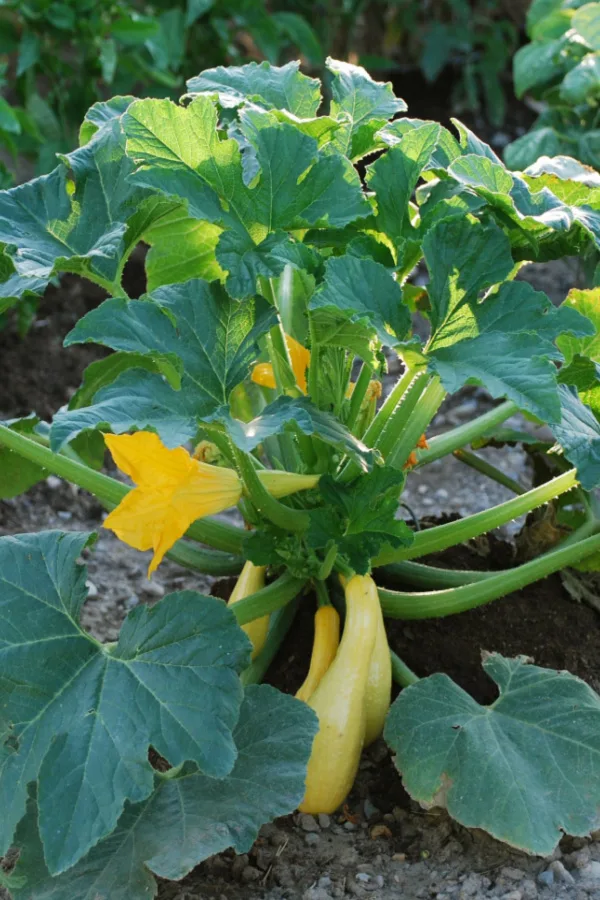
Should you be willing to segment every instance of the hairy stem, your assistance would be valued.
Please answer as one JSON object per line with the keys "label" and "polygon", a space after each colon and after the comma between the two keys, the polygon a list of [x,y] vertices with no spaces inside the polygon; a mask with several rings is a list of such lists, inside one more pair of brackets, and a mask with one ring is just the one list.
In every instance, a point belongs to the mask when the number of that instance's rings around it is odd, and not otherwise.
{"label": "hairy stem", "polygon": [[453,454],[456,459],[507,488],[517,495],[521,495],[526,493],[526,489],[515,480],[495,466],[476,454],[464,449],[457,449]]}
{"label": "hairy stem", "polygon": [[239,625],[243,625],[285,606],[298,595],[305,585],[307,580],[292,576],[289,572],[284,572],[281,576],[261,590],[242,599],[234,604],[231,608]]}
{"label": "hairy stem", "polygon": [[292,508],[281,503],[273,497],[263,485],[252,463],[250,455],[243,452],[232,444],[232,448],[238,469],[248,495],[259,513],[279,527],[287,531],[303,531],[307,529],[309,524],[309,514],[305,511]]}
{"label": "hairy stem", "polygon": [[485,604],[522,588],[568,566],[576,563],[588,556],[600,550],[600,535],[596,534],[577,543],[556,549],[532,561],[512,569],[500,572],[480,582],[449,589],[424,593],[411,593],[379,589],[379,594],[384,614],[391,617],[405,619],[420,619],[446,616],[462,612]]}
{"label": "hairy stem", "polygon": [[484,580],[498,573],[491,571],[459,570],[449,569],[417,563],[412,561],[405,561],[384,566],[377,570],[389,578],[396,579],[416,587],[427,588],[451,588]]}
{"label": "hairy stem", "polygon": [[388,458],[388,462],[397,469],[401,469],[407,462],[411,454],[415,449],[419,439],[426,431],[444,399],[446,392],[437,375],[429,381],[408,421],[404,426],[400,434],[396,435],[397,439]]}
{"label": "hairy stem", "polygon": [[434,461],[470,443],[475,439],[503,422],[519,410],[513,401],[505,401],[490,411],[465,424],[429,439],[429,448],[417,452],[418,466],[423,465]]}
{"label": "hairy stem", "polygon": [[349,410],[346,422],[346,427],[352,432],[359,415],[363,401],[370,384],[371,376],[371,368],[365,363],[363,363],[350,400]]}
{"label": "hairy stem", "polygon": [[396,549],[388,548],[384,549],[373,562],[374,566],[416,558],[457,545],[494,529],[546,503],[573,488],[577,482],[575,469],[572,469],[546,483],[510,500],[491,508],[457,521],[438,526],[416,533],[413,543],[408,547]]}
{"label": "hairy stem", "polygon": [[402,687],[407,687],[415,683],[421,679],[408,667],[394,651],[390,651],[392,667],[392,676],[394,681]]}

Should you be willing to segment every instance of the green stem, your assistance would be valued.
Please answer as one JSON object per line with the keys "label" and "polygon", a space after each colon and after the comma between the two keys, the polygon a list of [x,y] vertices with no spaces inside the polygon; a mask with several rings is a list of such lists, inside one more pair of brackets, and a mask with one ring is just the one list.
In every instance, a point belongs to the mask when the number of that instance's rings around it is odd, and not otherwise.
{"label": "green stem", "polygon": [[381,567],[380,571],[387,577],[396,578],[415,587],[428,588],[450,588],[485,580],[497,573],[492,571],[459,570],[440,568],[410,561],[405,561]]}
{"label": "green stem", "polygon": [[317,579],[313,583],[319,607],[331,605],[331,602],[325,581]]}
{"label": "green stem", "polygon": [[416,558],[457,545],[494,529],[546,503],[573,488],[577,482],[575,469],[571,469],[550,481],[523,494],[487,510],[472,515],[460,520],[431,528],[417,533],[410,547],[395,549],[388,548],[383,550],[373,562],[374,566]]}
{"label": "green stem", "polygon": [[305,531],[308,527],[310,521],[308,512],[287,506],[273,497],[263,485],[252,463],[250,455],[240,450],[232,444],[233,452],[239,472],[249,497],[261,516],[265,517],[282,529],[296,532]]}
{"label": "green stem", "polygon": [[240,626],[273,612],[285,606],[298,595],[306,583],[306,580],[292,576],[289,572],[284,572],[281,576],[261,590],[238,601],[231,608]]}
{"label": "green stem", "polygon": [[446,590],[423,593],[410,593],[379,589],[379,594],[384,614],[391,617],[406,619],[421,619],[446,616],[462,612],[485,604],[520,589],[561,569],[574,564],[600,550],[600,535],[597,534],[578,543],[556,549],[532,561],[512,569],[500,572],[480,582]]}
{"label": "green stem", "polygon": [[419,681],[419,677],[406,665],[394,651],[390,651],[392,666],[392,676],[394,681],[402,687],[407,687]]}
{"label": "green stem", "polygon": [[[402,439],[405,430],[428,384],[429,376],[425,373],[419,373],[413,380],[389,418],[375,445],[385,459],[394,452],[398,441]],[[411,444],[410,450],[414,449],[415,444]]]}
{"label": "green stem", "polygon": [[371,380],[371,368],[364,362],[354,387],[350,402],[348,414],[345,425],[352,432],[356,423]]}
{"label": "green stem", "polygon": [[309,314],[308,318],[311,356],[308,371],[308,394],[313,404],[318,407],[319,405],[319,362],[320,350],[314,325],[313,317]]}
{"label": "green stem", "polygon": [[278,392],[294,397],[301,396],[301,392],[297,385],[282,326],[278,324],[272,327],[266,337],[267,346],[273,367],[273,370]]}
{"label": "green stem", "polygon": [[424,434],[446,396],[446,392],[438,376],[435,376],[427,385],[420,397],[417,405],[394,445],[393,450],[388,458],[388,463],[398,469],[403,468],[410,456],[411,452],[415,451],[419,438]]}
{"label": "green stem", "polygon": [[260,683],[278,651],[295,617],[299,603],[298,597],[281,609],[277,610],[271,617],[269,631],[263,648],[258,656],[252,662],[249,667],[241,673],[240,678],[244,686]]}
{"label": "green stem", "polygon": [[428,439],[429,447],[417,453],[418,465],[424,465],[440,458],[470,443],[477,438],[499,425],[519,410],[517,405],[511,401],[505,401],[493,409],[471,421],[432,438]]}
{"label": "green stem", "polygon": [[472,452],[464,449],[457,449],[453,454],[456,459],[507,488],[517,495],[521,495],[526,493],[526,489],[504,472],[486,460]]}
{"label": "green stem", "polygon": [[[50,472],[92,493],[104,504],[110,507],[118,505],[131,488],[112,478],[96,471],[81,463],[54,452],[41,444],[0,424],[0,443],[25,458],[30,460]],[[231,525],[207,517],[194,523],[185,534],[192,539],[228,553],[240,553],[244,534],[242,530]]]}
{"label": "green stem", "polygon": [[219,576],[238,574],[244,565],[244,558],[237,555],[203,549],[180,539],[173,546],[165,555],[171,560],[187,568],[210,575]]}
{"label": "green stem", "polygon": [[[84,277],[102,288],[108,292],[110,296],[116,298],[131,299],[124,289],[119,281],[110,282],[112,281],[87,271]],[[81,274],[76,272],[75,274]]]}

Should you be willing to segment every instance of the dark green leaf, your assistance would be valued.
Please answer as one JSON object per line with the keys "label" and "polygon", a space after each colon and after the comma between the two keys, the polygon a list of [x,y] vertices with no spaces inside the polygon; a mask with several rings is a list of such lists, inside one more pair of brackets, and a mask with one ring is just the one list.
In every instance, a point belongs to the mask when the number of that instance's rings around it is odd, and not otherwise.
{"label": "dark green leaf", "polygon": [[[20,495],[44,478],[48,474],[46,470],[5,447],[0,445],[0,501]],[[22,419],[4,421],[2,424],[21,434],[29,436],[35,433],[35,429],[40,420],[34,413],[27,417]],[[2,711],[0,705],[0,717]]]}
{"label": "dark green leaf", "polygon": [[121,116],[136,98],[130,95],[124,96],[117,96],[107,101],[100,101],[94,104],[87,112],[84,120],[81,126],[79,136],[81,146],[87,144],[92,137],[101,129],[107,126],[110,126],[114,119]]}
{"label": "dark green leaf", "polygon": [[552,430],[568,461],[577,468],[577,476],[584,489],[591,490],[600,485],[600,424],[590,409],[581,402],[574,388],[564,385],[559,385],[559,392],[562,414],[560,424],[552,426]]}
{"label": "dark green leaf", "polygon": [[157,887],[153,874],[170,879],[180,879],[201,861],[229,847],[240,853],[249,851],[257,836],[260,826],[276,817],[291,813],[303,797],[306,767],[317,726],[316,717],[307,705],[266,685],[248,687],[234,734],[238,755],[232,774],[218,780],[186,768],[177,778],[157,778],[155,791],[143,805],[127,806],[114,834],[94,848],[86,858],[73,869],[57,879],[51,879],[45,866],[36,826],[36,809],[33,803],[16,839],[24,846],[15,875],[27,878],[26,887],[20,891],[15,885],[14,900],[25,900],[35,894],[36,900],[90,900],[147,900],[156,894]]}
{"label": "dark green leaf", "polygon": [[273,322],[273,310],[261,299],[241,304],[231,300],[219,284],[194,280],[157,289],[147,300],[110,299],[82,318],[67,338],[66,344],[97,342],[118,351],[146,356],[158,370],[164,371],[165,362],[180,360],[183,370],[180,391],[175,391],[155,373],[132,369],[120,375],[114,384],[99,391],[91,407],[57,413],[52,430],[52,446],[58,448],[84,429],[108,424],[117,434],[134,426],[155,428],[167,446],[179,446],[194,435],[199,420],[227,402],[231,390],[247,376],[250,364],[258,357],[257,340]]}
{"label": "dark green leaf", "polygon": [[248,422],[232,418],[226,408],[219,410],[210,417],[205,417],[206,421],[218,421],[224,425],[236,446],[249,453],[270,436],[292,430],[295,425],[305,434],[318,436],[321,440],[333,446],[356,461],[365,472],[373,463],[373,452],[347,430],[336,417],[315,407],[308,398],[291,398],[283,395],[266,407],[259,416]]}
{"label": "dark green leaf", "polygon": [[300,118],[309,118],[315,116],[321,102],[320,81],[308,77],[299,72],[299,62],[293,61],[281,67],[276,67],[265,61],[259,64],[252,62],[243,66],[219,67],[205,70],[199,75],[186,81],[189,93],[214,93],[218,94],[220,104],[225,107],[237,107],[248,100],[266,109],[286,109]]}
{"label": "dark green leaf", "polygon": [[333,76],[331,83],[331,115],[344,124],[333,140],[337,149],[351,160],[356,161],[376,149],[382,146],[382,141],[376,138],[376,134],[394,115],[407,109],[405,102],[395,97],[391,82],[384,83],[374,81],[363,67],[328,58],[326,64],[329,71]]}
{"label": "dark green leaf", "polygon": [[568,673],[528,665],[526,658],[508,659],[494,653],[483,660],[484,671],[499,685],[500,697],[490,706],[481,706],[445,675],[437,673],[405,689],[391,708],[384,735],[396,754],[396,763],[409,794],[421,803],[446,806],[451,816],[467,827],[481,828],[514,847],[543,856],[551,854],[564,832],[584,837],[600,825],[600,698],[588,685]]}
{"label": "dark green leaf", "polygon": [[14,829],[25,811],[27,783],[38,781],[40,832],[49,871],[55,875],[73,866],[88,850],[115,828],[126,801],[142,802],[153,790],[154,772],[147,758],[150,744],[174,766],[192,760],[210,776],[222,778],[232,770],[237,755],[232,733],[238,718],[243,693],[236,673],[249,661],[249,644],[231,612],[219,601],[188,590],[169,595],[154,607],[139,606],[127,616],[116,645],[103,647],[79,627],[79,615],[86,596],[86,570],[76,562],[90,535],[44,532],[0,539],[0,577],[1,593],[0,682],[3,714],[13,725],[10,737],[0,750],[0,796],[3,812],[0,828],[0,853],[11,845]]}

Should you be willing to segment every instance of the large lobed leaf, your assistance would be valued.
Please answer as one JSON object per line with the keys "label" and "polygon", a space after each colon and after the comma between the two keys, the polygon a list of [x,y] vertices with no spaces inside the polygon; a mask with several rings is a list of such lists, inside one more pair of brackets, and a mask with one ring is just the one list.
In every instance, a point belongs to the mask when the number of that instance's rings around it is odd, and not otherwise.
{"label": "large lobed leaf", "polygon": [[[167,446],[178,446],[195,436],[199,419],[227,403],[231,390],[247,376],[249,366],[258,356],[257,340],[274,321],[272,308],[259,298],[242,305],[231,299],[218,283],[191,280],[184,283],[159,288],[145,300],[110,299],[82,318],[67,338],[66,345],[93,341],[129,355],[130,369],[126,365],[128,360],[121,356],[121,367],[114,370],[114,382],[98,390],[91,405],[56,414],[52,430],[52,445],[56,450],[84,430],[106,425],[118,434],[132,428],[154,427]],[[157,371],[151,372],[137,368],[140,355],[148,359]],[[160,375],[170,363],[172,388]],[[175,390],[177,371],[181,378],[181,390]]]}
{"label": "large lobed leaf", "polygon": [[600,697],[586,684],[568,673],[531,666],[525,658],[509,659],[493,653],[483,660],[484,670],[499,686],[500,696],[491,706],[481,706],[444,674],[432,675],[405,689],[391,708],[384,735],[396,754],[396,763],[409,794],[422,803],[445,806],[450,814],[463,825],[485,829],[495,837],[530,853],[549,855],[564,833],[584,836],[600,826]]}
{"label": "large lobed leaf", "polygon": [[59,878],[51,879],[44,861],[36,826],[36,805],[31,801],[29,811],[17,834],[17,843],[24,847],[13,876],[25,882],[13,891],[14,900],[99,900],[147,900],[157,895],[155,875],[170,879],[181,879],[202,860],[231,846],[240,854],[250,849],[262,824],[294,810],[303,797],[306,767],[317,725],[316,717],[307,705],[266,685],[248,687],[234,734],[238,755],[233,771],[223,779],[214,779],[187,767],[175,778],[156,777],[155,790],[145,803],[127,806],[114,833],[94,848],[85,859]]}
{"label": "large lobed leaf", "polygon": [[189,591],[170,594],[152,609],[140,605],[127,616],[116,645],[103,647],[82,630],[78,620],[86,595],[86,569],[76,563],[91,535],[45,532],[0,538],[0,713],[11,729],[0,748],[0,855],[12,844],[14,829],[24,814],[29,782],[38,783],[40,835],[49,872],[56,874],[70,868],[100,840],[113,831],[127,801],[142,802],[152,794],[155,774],[147,758],[150,745],[175,766],[191,760],[207,775],[224,778],[233,768],[237,754],[232,731],[238,720],[242,691],[237,673],[248,663],[250,645],[231,612],[220,601]]}

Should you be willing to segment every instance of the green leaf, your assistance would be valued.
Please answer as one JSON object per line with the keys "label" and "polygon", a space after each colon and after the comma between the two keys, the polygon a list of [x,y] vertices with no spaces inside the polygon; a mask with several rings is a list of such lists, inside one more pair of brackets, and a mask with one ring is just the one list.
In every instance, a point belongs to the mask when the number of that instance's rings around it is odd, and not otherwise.
{"label": "green leaf", "polygon": [[[27,460],[2,445],[0,451],[0,500],[5,500],[22,494],[49,474],[37,464]],[[20,419],[4,421],[2,424],[21,434],[29,436],[35,433],[35,429],[40,420],[34,413],[27,417]],[[0,719],[2,710],[0,706]]]}
{"label": "green leaf", "polygon": [[9,103],[4,98],[0,96],[0,129],[9,133],[16,134],[21,134],[21,124],[18,116]]}
{"label": "green leaf", "polygon": [[110,125],[115,119],[119,118],[136,99],[134,96],[128,95],[123,96],[116,96],[107,101],[99,101],[90,107],[81,126],[79,136],[81,146],[87,144],[94,135],[101,129]]}
{"label": "green leaf", "polygon": [[564,151],[561,140],[554,128],[550,127],[544,127],[530,131],[506,146],[504,152],[504,158],[507,166],[513,170],[523,170],[535,163],[540,157],[557,157]]}
{"label": "green leaf", "polygon": [[562,100],[571,105],[576,105],[587,102],[592,103],[600,93],[600,59],[596,53],[591,53],[582,59],[580,63],[568,73],[563,80],[560,87],[560,95]]}
{"label": "green leaf", "polygon": [[440,126],[435,123],[427,123],[406,133],[401,141],[368,168],[367,181],[370,188],[375,191],[377,206],[377,228],[389,236],[398,249],[407,241],[418,239],[418,230],[411,224],[412,213],[409,205],[418,182],[439,142],[440,134]]}
{"label": "green leaf", "polygon": [[403,473],[391,468],[376,467],[372,472],[361,476],[349,485],[341,485],[326,475],[319,480],[319,491],[327,507],[310,511],[311,522],[307,537],[308,545],[318,549],[326,548],[333,540],[357,574],[367,574],[370,570],[370,561],[384,545],[388,544],[394,547],[409,546],[415,537],[405,521],[396,518],[398,507],[398,498],[406,479]]}
{"label": "green leaf", "polygon": [[324,57],[322,45],[316,32],[304,16],[297,13],[285,11],[271,12],[271,17],[280,29],[310,63],[315,66],[322,65]]}
{"label": "green leaf", "polygon": [[181,386],[182,365],[179,358],[171,355],[149,357],[139,353],[115,352],[104,358],[93,362],[85,369],[81,386],[72,396],[68,406],[70,410],[89,406],[97,393],[104,387],[113,383],[121,373],[133,368],[162,374],[174,390],[179,390]]}
{"label": "green leaf", "polygon": [[246,452],[250,452],[270,436],[288,431],[293,432],[296,425],[304,434],[318,436],[322,441],[333,446],[356,461],[364,472],[371,467],[373,463],[373,452],[369,449],[340,423],[338,419],[329,413],[318,409],[308,398],[293,398],[282,396],[264,408],[260,415],[246,423],[232,417],[227,408],[216,411],[211,417],[205,416],[206,421],[217,421],[224,425],[236,446]]}
{"label": "green leaf", "polygon": [[227,403],[231,390],[247,376],[249,367],[259,355],[257,340],[274,322],[274,311],[261,299],[241,304],[231,300],[219,284],[192,280],[182,284],[160,287],[146,300],[108,300],[80,320],[64,342],[68,346],[78,343],[95,342],[119,351],[145,356],[162,372],[165,361],[182,361],[181,390],[177,391],[165,383],[159,374],[133,369],[119,375],[114,384],[98,391],[91,406],[56,414],[52,428],[52,447],[58,449],[84,429],[108,425],[117,434],[133,428],[155,428],[166,446],[178,446],[195,436],[199,419]]}
{"label": "green leaf", "polygon": [[490,706],[481,706],[444,674],[434,674],[403,690],[391,709],[384,735],[396,756],[396,763],[408,793],[421,803],[446,806],[451,816],[467,827],[479,827],[512,846],[544,857],[552,853],[564,832],[583,837],[598,827],[600,799],[600,698],[588,685],[568,673],[528,665],[526,658],[508,659],[494,653],[484,658],[484,670],[499,685],[500,697]]}
{"label": "green leaf", "polygon": [[17,79],[18,78],[38,63],[40,55],[40,42],[38,37],[32,31],[24,30],[19,45],[16,72]]}
{"label": "green leaf", "polygon": [[561,58],[561,53],[566,43],[565,38],[562,37],[548,42],[535,41],[522,47],[516,52],[513,63],[513,73],[517,97],[522,97],[527,91],[544,88],[554,80],[563,74],[565,70],[565,65]]}
{"label": "green leaf", "polygon": [[154,37],[158,33],[159,27],[157,19],[147,16],[143,16],[131,11],[130,15],[121,15],[111,24],[111,33],[114,38],[120,41],[127,46],[133,46],[143,44],[148,40]]}
{"label": "green leaf", "polygon": [[566,334],[557,338],[557,344],[564,356],[567,364],[571,362],[576,353],[600,363],[600,288],[595,288],[588,290],[572,289],[561,307],[573,309],[590,320],[594,327],[594,331],[586,336],[575,336],[571,334]]}
{"label": "green leaf", "polygon": [[[217,110],[211,98],[199,96],[187,107],[178,107],[166,100],[138,101],[129,108],[123,119],[123,126],[127,135],[127,152],[140,167],[131,180],[164,195],[180,197],[187,202],[190,216],[219,225],[226,230],[222,241],[231,229],[238,237],[227,242],[229,274],[227,284],[239,296],[249,296],[256,292],[243,263],[249,245],[259,245],[272,232],[287,232],[312,225],[319,227],[341,227],[370,213],[370,207],[362,192],[359,178],[351,164],[340,156],[319,150],[317,141],[287,121],[274,124],[271,113],[256,110],[241,113],[241,127],[256,156],[259,173],[250,186],[246,184],[238,141],[221,139],[217,127]],[[278,241],[278,258],[269,259],[273,271],[282,272],[281,245]]]}
{"label": "green leaf", "polygon": [[321,103],[320,82],[308,77],[299,72],[299,62],[293,61],[281,67],[273,66],[265,61],[259,64],[252,62],[242,66],[219,67],[205,70],[199,75],[187,81],[187,88],[190,93],[202,93],[217,94],[221,106],[228,108],[240,106],[248,101],[265,109],[287,110],[300,118],[310,118],[315,116]]}
{"label": "green leaf", "polygon": [[482,290],[503,281],[511,272],[514,264],[511,256],[509,240],[500,228],[493,223],[485,225],[468,218],[456,220],[442,221],[427,233],[423,241],[423,250],[430,276],[428,291],[431,307],[430,315],[434,342],[441,339],[448,329],[452,334],[454,317],[463,304],[475,302]]}
{"label": "green leaf", "polygon": [[577,468],[577,476],[584,490],[592,490],[600,485],[600,425],[591,410],[581,402],[574,388],[561,384],[559,390],[561,409],[561,419],[559,424],[552,425],[552,431],[569,462]]}
{"label": "green leaf", "polygon": [[410,313],[402,301],[402,290],[390,272],[382,265],[372,260],[348,254],[344,256],[331,258],[327,261],[323,283],[310,299],[309,308],[317,341],[322,346],[334,346],[352,350],[374,366],[377,343],[392,347],[408,335],[411,327]]}
{"label": "green leaf", "polygon": [[394,95],[391,82],[384,83],[374,81],[363,67],[333,59],[329,57],[326,61],[327,70],[332,74],[331,87],[331,115],[344,123],[334,139],[334,144],[339,151],[353,161],[357,161],[366,155],[382,146],[381,140],[376,138],[376,133],[395,115],[406,110],[406,103]]}
{"label": "green leaf", "polygon": [[186,15],[186,26],[189,27],[214,6],[216,0],[187,0]]}
{"label": "green leaf", "polygon": [[428,354],[430,366],[439,374],[446,389],[452,393],[465,383],[482,383],[494,397],[506,396],[525,409],[548,422],[560,422],[560,406],[556,384],[557,369],[552,362],[558,355],[554,342],[557,337],[567,332],[582,336],[593,333],[593,325],[575,310],[567,307],[555,308],[545,295],[523,282],[508,282],[482,302],[459,307],[454,315],[432,339]]}
{"label": "green leaf", "polygon": [[111,37],[102,41],[100,49],[99,58],[103,81],[108,85],[112,83],[116,71],[118,59],[118,53],[116,43]]}
{"label": "green leaf", "polygon": [[77,866],[57,879],[51,879],[45,866],[36,826],[36,808],[33,802],[16,838],[23,849],[14,875],[27,878],[26,887],[20,891],[15,885],[14,900],[25,900],[35,894],[37,900],[89,900],[148,900],[156,895],[157,887],[153,874],[168,879],[180,879],[203,860],[231,846],[239,853],[250,851],[261,825],[294,810],[304,795],[306,767],[317,726],[316,717],[307,705],[266,685],[248,687],[234,734],[238,755],[234,768],[227,777],[216,780],[186,767],[178,777],[168,779],[157,777],[155,791],[145,803],[127,807],[114,834],[100,844]]}
{"label": "green leaf", "polygon": [[237,756],[232,731],[238,719],[242,693],[237,673],[249,662],[249,644],[231,612],[221,602],[189,590],[169,595],[152,608],[139,605],[124,622],[116,645],[103,647],[82,630],[78,620],[86,595],[86,570],[76,562],[91,535],[44,532],[0,539],[0,617],[3,623],[0,644],[0,680],[3,716],[13,723],[11,734],[0,751],[0,797],[4,814],[0,826],[0,852],[6,852],[25,809],[27,783],[38,781],[40,834],[49,871],[55,875],[73,866],[88,850],[115,828],[126,801],[142,802],[153,790],[154,772],[147,758],[150,744],[174,766],[193,760],[210,777],[225,777],[232,769]]}
{"label": "green leaf", "polygon": [[143,241],[151,246],[145,261],[148,292],[164,285],[183,282],[195,278],[200,278],[206,281],[223,280],[225,275],[218,262],[215,253],[221,231],[221,227],[189,217],[183,205],[179,205],[171,211],[160,217],[144,232]]}
{"label": "green leaf", "polygon": [[575,12],[571,21],[572,26],[584,39],[591,48],[596,51],[600,51],[600,3],[596,2],[592,2],[579,7]]}

